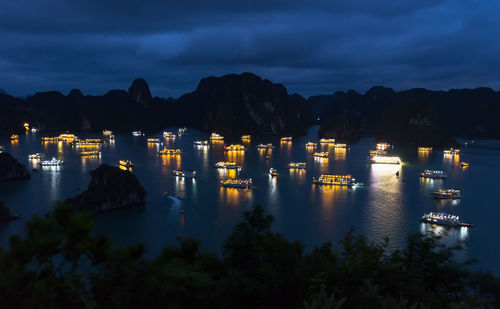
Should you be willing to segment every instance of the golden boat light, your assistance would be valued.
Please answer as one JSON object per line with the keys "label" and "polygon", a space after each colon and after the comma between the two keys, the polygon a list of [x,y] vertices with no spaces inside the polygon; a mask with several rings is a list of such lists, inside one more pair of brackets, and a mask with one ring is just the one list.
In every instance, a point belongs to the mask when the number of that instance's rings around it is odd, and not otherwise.
{"label": "golden boat light", "polygon": [[73,134],[68,133],[64,133],[59,135],[58,140],[64,142],[68,142],[70,143],[76,140],[77,138],[77,136]]}
{"label": "golden boat light", "polygon": [[109,136],[113,135],[113,131],[109,130],[105,130],[107,129],[103,130],[103,135],[105,136]]}
{"label": "golden boat light", "polygon": [[275,147],[270,143],[266,143],[268,144],[259,144],[257,147],[257,149],[261,149],[263,150],[268,149],[272,149]]}
{"label": "golden boat light", "polygon": [[28,131],[30,128],[30,127],[29,123],[24,123],[24,125],[23,125],[26,130]]}
{"label": "golden boat light", "polygon": [[43,142],[57,142],[59,141],[58,138],[59,137],[42,137],[41,140]]}
{"label": "golden boat light", "polygon": [[350,176],[352,175],[342,175],[326,174],[322,174],[318,179],[314,178],[313,179],[313,183],[317,184],[330,185],[338,185],[342,186],[345,185],[349,186],[354,185],[354,181],[356,181]]}
{"label": "golden boat light", "polygon": [[323,144],[335,144],[335,139],[333,138],[328,139],[324,138],[322,138],[321,140],[320,138],[320,143]]}
{"label": "golden boat light", "polygon": [[225,149],[227,151],[244,151],[245,149],[246,148],[242,145],[236,144],[231,144],[233,145],[226,146]]}
{"label": "golden boat light", "polygon": [[378,150],[385,150],[389,148],[390,146],[390,144],[386,143],[377,143],[376,148]]}
{"label": "golden boat light", "polygon": [[306,167],[306,163],[304,162],[290,162],[288,165],[289,168],[292,169],[305,169]]}
{"label": "golden boat light", "polygon": [[314,153],[313,154],[314,157],[324,158],[328,158],[328,152],[316,152]]}
{"label": "golden boat light", "polygon": [[347,144],[343,143],[338,143],[337,145],[336,143],[334,147],[337,148],[341,149],[345,149],[347,148]]}
{"label": "golden boat light", "polygon": [[163,149],[158,151],[158,154],[161,155],[181,155],[181,150],[179,149],[173,149],[165,148]]}
{"label": "golden boat light", "polygon": [[251,135],[244,135],[240,138],[244,141],[248,141],[251,140]]}
{"label": "golden boat light", "polygon": [[458,155],[460,153],[460,149],[456,149],[453,148],[445,150],[442,152],[446,155]]}
{"label": "golden boat light", "polygon": [[292,142],[292,137],[282,137],[280,141],[281,142]]}
{"label": "golden boat light", "polygon": [[432,151],[433,148],[431,147],[418,147],[418,152],[428,152]]}
{"label": "golden boat light", "polygon": [[148,138],[147,141],[147,143],[161,143],[161,140],[158,138]]}
{"label": "golden boat light", "polygon": [[213,141],[223,141],[224,139],[224,137],[219,134],[215,133],[212,133],[210,138],[212,142]]}
{"label": "golden boat light", "polygon": [[306,148],[317,148],[317,144],[312,142],[307,142],[305,145]]}
{"label": "golden boat light", "polygon": [[19,140],[19,135],[16,134],[12,134],[11,136],[11,140],[14,141],[15,140]]}

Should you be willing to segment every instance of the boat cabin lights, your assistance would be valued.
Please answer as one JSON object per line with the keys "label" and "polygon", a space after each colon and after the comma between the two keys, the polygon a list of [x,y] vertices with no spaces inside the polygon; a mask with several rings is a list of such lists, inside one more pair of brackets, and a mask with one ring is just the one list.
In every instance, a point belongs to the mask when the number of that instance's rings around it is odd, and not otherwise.
{"label": "boat cabin lights", "polygon": [[401,160],[399,157],[395,156],[384,156],[376,155],[371,158],[372,163],[381,164],[401,164]]}
{"label": "boat cabin lights", "polygon": [[320,143],[323,144],[333,144],[335,143],[335,139],[334,138],[326,139],[327,138],[322,138],[321,140],[320,138]]}

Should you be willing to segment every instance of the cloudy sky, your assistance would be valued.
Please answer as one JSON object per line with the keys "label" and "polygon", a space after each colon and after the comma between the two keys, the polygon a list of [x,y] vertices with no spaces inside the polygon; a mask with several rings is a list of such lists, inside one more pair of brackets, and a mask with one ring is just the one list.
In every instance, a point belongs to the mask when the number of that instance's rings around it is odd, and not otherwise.
{"label": "cloudy sky", "polygon": [[500,1],[480,0],[351,0],[347,1],[327,0],[260,0],[246,1],[224,0],[154,0],[150,1],[126,0],[18,0],[3,2],[0,9],[0,87],[12,94],[22,96],[38,91],[57,90],[67,93],[71,88],[80,88],[84,93],[101,94],[112,88],[126,89],[134,78],[142,77],[147,80],[154,96],[176,96],[193,90],[201,77],[249,71],[283,84],[292,92],[297,92],[305,96],[330,93],[339,90],[354,89],[363,92],[373,85],[383,85],[399,89],[418,87],[442,89],[487,86],[500,90]]}

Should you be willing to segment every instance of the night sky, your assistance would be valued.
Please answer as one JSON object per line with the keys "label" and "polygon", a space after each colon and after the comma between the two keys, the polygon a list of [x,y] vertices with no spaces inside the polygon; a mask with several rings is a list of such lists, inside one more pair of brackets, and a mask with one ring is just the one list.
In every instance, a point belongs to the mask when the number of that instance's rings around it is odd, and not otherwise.
{"label": "night sky", "polygon": [[0,87],[11,94],[21,96],[39,91],[58,90],[66,93],[74,87],[87,94],[102,94],[112,88],[127,89],[134,78],[142,77],[147,80],[154,96],[178,96],[194,89],[202,77],[231,73],[252,72],[285,85],[290,92],[297,92],[305,96],[332,93],[337,90],[353,89],[363,92],[374,85],[385,85],[399,90],[416,87],[442,89],[487,86],[500,89],[500,1],[381,0],[319,1],[289,0],[218,1],[196,0],[156,1],[107,0],[3,0],[0,9]]}

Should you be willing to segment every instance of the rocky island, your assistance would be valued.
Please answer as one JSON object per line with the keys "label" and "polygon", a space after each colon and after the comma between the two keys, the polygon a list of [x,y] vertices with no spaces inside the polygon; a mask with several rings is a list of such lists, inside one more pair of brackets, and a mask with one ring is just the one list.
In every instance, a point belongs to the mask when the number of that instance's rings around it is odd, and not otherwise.
{"label": "rocky island", "polygon": [[146,192],[139,182],[136,176],[130,172],[126,171],[114,166],[103,164],[96,169],[90,172],[91,180],[87,190],[80,194],[65,201],[69,204],[76,210],[83,210],[95,212],[99,212],[127,207],[133,206],[144,205],[146,197]]}
{"label": "rocky island", "polygon": [[10,154],[2,152],[4,153],[0,153],[0,181],[5,181],[19,179],[28,179],[31,177],[30,173],[26,170],[25,166],[21,164],[13,157]]}

